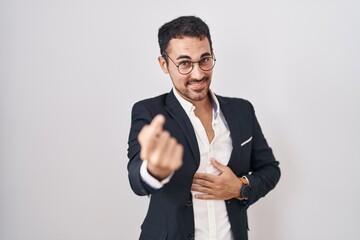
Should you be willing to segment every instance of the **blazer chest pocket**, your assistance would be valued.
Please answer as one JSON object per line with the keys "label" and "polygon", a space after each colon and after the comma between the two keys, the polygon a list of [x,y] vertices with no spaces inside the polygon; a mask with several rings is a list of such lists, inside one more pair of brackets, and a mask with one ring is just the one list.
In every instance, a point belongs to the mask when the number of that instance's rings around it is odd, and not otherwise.
{"label": "blazer chest pocket", "polygon": [[251,145],[249,144],[252,140],[252,136],[250,137],[244,141],[242,142],[240,146],[243,147],[247,145]]}
{"label": "blazer chest pocket", "polygon": [[244,139],[242,142],[239,149],[240,151],[240,159],[241,159],[243,164],[246,164],[243,166],[245,169],[249,168],[251,159],[252,140],[252,136]]}

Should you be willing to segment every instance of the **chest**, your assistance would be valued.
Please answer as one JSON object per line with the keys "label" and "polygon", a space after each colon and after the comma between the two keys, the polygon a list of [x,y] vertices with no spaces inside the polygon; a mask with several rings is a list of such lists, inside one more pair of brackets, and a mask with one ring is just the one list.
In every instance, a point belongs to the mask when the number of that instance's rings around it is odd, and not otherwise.
{"label": "chest", "polygon": [[214,158],[223,165],[227,165],[228,163],[233,149],[231,136],[228,128],[224,119],[219,116],[216,118],[206,121],[201,121],[201,119],[195,116],[191,116],[190,120],[193,126],[197,142],[199,148],[200,158],[200,163],[197,172],[201,172],[213,174],[217,175],[219,173],[216,168],[215,169],[211,163],[211,159]]}

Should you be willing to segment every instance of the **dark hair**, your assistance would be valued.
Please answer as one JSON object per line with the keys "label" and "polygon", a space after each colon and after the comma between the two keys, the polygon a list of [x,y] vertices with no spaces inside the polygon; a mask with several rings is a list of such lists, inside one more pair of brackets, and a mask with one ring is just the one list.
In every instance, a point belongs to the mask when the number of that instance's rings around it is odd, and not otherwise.
{"label": "dark hair", "polygon": [[171,39],[175,38],[190,37],[197,37],[201,39],[205,37],[208,39],[210,46],[211,52],[213,51],[212,47],[212,43],[209,29],[206,23],[199,18],[194,16],[183,16],[175,19],[167,23],[160,27],[158,34],[158,39],[160,50],[160,54],[163,55],[166,50]]}

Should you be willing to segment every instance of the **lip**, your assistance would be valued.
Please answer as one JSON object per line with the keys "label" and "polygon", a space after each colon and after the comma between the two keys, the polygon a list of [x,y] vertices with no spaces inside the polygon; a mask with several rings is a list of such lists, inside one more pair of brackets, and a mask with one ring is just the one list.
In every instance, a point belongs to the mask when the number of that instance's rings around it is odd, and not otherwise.
{"label": "lip", "polygon": [[190,81],[188,84],[188,85],[191,89],[196,91],[201,90],[206,86],[207,80],[205,79],[198,81]]}

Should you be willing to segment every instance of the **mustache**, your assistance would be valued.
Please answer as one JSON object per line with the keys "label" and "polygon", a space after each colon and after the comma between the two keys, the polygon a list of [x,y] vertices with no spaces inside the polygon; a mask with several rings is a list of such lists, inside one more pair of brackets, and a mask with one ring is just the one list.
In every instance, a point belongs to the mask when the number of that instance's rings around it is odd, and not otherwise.
{"label": "mustache", "polygon": [[203,81],[206,81],[210,78],[206,77],[201,78],[203,79],[191,79],[187,81],[188,84],[195,83]]}

